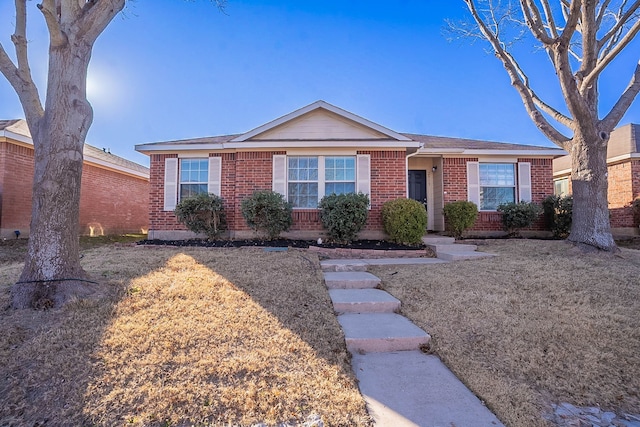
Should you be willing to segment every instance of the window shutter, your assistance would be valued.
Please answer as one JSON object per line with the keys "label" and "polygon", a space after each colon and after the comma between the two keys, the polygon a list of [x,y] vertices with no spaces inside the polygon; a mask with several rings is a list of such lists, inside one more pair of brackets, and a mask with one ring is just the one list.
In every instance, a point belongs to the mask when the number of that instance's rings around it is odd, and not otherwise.
{"label": "window shutter", "polygon": [[357,177],[356,188],[356,192],[360,192],[365,194],[370,195],[371,190],[370,181],[370,166],[371,160],[370,155],[357,155],[356,164],[357,169],[356,173]]}
{"label": "window shutter", "polygon": [[532,202],[531,170],[531,163],[523,162],[518,164],[518,175],[519,197],[519,202]]}
{"label": "window shutter", "polygon": [[216,196],[221,196],[221,183],[222,161],[222,157],[209,157],[208,184],[208,193],[218,195]]}
{"label": "window shutter", "polygon": [[165,165],[164,188],[164,211],[174,211],[177,203],[178,171],[178,158],[165,158]]}
{"label": "window shutter", "polygon": [[287,195],[286,181],[287,173],[287,166],[286,155],[274,155],[272,159],[273,174],[272,175],[272,191],[282,194],[286,199]]}
{"label": "window shutter", "polygon": [[475,203],[480,210],[480,193],[479,162],[467,162],[467,183],[468,201]]}

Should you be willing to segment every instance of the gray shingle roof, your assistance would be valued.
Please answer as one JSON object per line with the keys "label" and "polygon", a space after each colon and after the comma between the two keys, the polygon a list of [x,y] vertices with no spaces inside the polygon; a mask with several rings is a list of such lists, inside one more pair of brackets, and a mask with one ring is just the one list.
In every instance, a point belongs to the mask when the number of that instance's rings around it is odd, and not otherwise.
{"label": "gray shingle roof", "polygon": [[[115,155],[85,143],[83,153],[85,157],[90,157],[115,166],[128,169],[148,176],[149,174],[149,168],[132,161],[126,159],[119,156]],[[22,119],[16,119],[14,120],[0,120],[0,130],[6,130],[14,132],[30,138],[30,134],[26,122]]]}
{"label": "gray shingle roof", "polygon": [[481,150],[485,149],[494,150],[547,150],[558,147],[547,147],[508,143],[469,139],[426,135],[403,133],[407,137],[424,144],[424,148],[441,149],[476,149]]}

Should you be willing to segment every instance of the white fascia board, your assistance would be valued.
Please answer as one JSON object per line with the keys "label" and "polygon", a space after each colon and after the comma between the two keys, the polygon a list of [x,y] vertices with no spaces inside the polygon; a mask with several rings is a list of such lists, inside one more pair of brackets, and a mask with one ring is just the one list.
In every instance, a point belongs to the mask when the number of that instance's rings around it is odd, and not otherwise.
{"label": "white fascia board", "polygon": [[342,141],[338,140],[326,141],[318,140],[320,141],[267,141],[245,142],[231,142],[212,144],[176,144],[138,145],[135,146],[136,151],[146,154],[154,152],[174,152],[197,151],[214,151],[227,149],[244,150],[278,149],[289,148],[312,148],[316,147],[321,148],[333,147],[338,148],[392,148],[396,149],[417,148],[420,146],[420,142],[410,141],[367,140],[347,141]]}
{"label": "white fascia board", "polygon": [[558,157],[568,154],[563,150],[559,149],[537,150],[508,150],[486,149],[474,149],[452,148],[443,149],[441,148],[423,148],[417,151],[421,154],[464,155],[483,156],[502,156],[535,157],[547,157],[551,156]]}
{"label": "white fascia board", "polygon": [[553,177],[555,178],[559,176],[566,175],[570,175],[571,171],[570,167],[569,169],[565,169],[553,172]]}
{"label": "white fascia board", "polygon": [[640,158],[640,153],[633,152],[635,153],[629,153],[610,158],[607,159],[607,163],[609,164],[618,162],[630,159]]}
{"label": "white fascia board", "polygon": [[221,150],[225,148],[222,143],[208,144],[176,144],[169,143],[165,144],[159,144],[147,145],[145,144],[135,145],[135,150],[142,153],[147,154],[151,152],[173,152],[180,151],[203,150],[207,150],[212,151],[217,150]]}
{"label": "white fascia board", "polygon": [[354,147],[359,148],[394,148],[398,149],[411,148],[418,148],[421,143],[411,140],[405,141],[373,140],[352,140],[348,141],[334,140],[316,140],[294,141],[263,141],[252,142],[232,142],[224,143],[224,148],[243,149],[284,148],[311,148],[315,147],[322,148],[331,147],[350,148]]}
{"label": "white fascia board", "polygon": [[149,180],[149,173],[145,173],[132,169],[122,166],[118,165],[99,159],[89,156],[84,156],[84,162],[90,164],[100,167],[124,173],[145,179]]}
{"label": "white fascia board", "polygon": [[7,138],[8,139],[12,139],[19,142],[25,143],[33,146],[33,142],[31,137],[16,133],[7,130],[3,130],[5,131],[2,131],[3,136]]}
{"label": "white fascia board", "polygon": [[311,104],[265,124],[239,136],[231,140],[231,142],[243,142],[257,135],[265,132],[314,110],[321,108],[360,124],[364,126],[375,130],[388,136],[393,139],[400,141],[411,141],[411,139],[376,123],[370,121],[347,111],[323,101],[317,101]]}

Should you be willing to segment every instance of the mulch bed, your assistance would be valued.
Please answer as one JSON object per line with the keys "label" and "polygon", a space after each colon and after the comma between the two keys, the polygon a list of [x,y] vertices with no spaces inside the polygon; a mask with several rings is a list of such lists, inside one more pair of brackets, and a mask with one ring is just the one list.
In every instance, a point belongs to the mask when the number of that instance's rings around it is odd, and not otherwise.
{"label": "mulch bed", "polygon": [[314,246],[330,249],[349,249],[398,251],[396,250],[425,250],[425,245],[404,245],[382,240],[359,240],[346,244],[333,243],[329,242],[318,245],[317,241],[313,240],[276,239],[272,240],[253,239],[239,240],[214,240],[200,239],[178,240],[159,240],[143,240],[138,242],[139,245],[148,245],[177,246],[182,247],[186,246],[201,247],[275,247],[307,248]]}

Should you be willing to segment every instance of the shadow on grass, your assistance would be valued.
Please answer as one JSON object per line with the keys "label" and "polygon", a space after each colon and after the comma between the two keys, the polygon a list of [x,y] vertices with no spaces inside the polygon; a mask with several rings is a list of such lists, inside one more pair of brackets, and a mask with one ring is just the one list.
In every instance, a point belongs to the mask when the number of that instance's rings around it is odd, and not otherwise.
{"label": "shadow on grass", "polygon": [[[167,249],[109,246],[86,251],[83,261],[86,270],[114,291],[111,299],[75,302],[61,310],[42,312],[7,310],[0,317],[0,425],[180,425],[184,423],[237,423],[245,426],[258,422],[301,421],[314,412],[323,416],[327,425],[368,425],[368,419],[348,364],[349,358],[322,279],[317,258],[298,251],[268,254],[258,249]],[[0,294],[0,304],[8,300],[8,286]]]}

